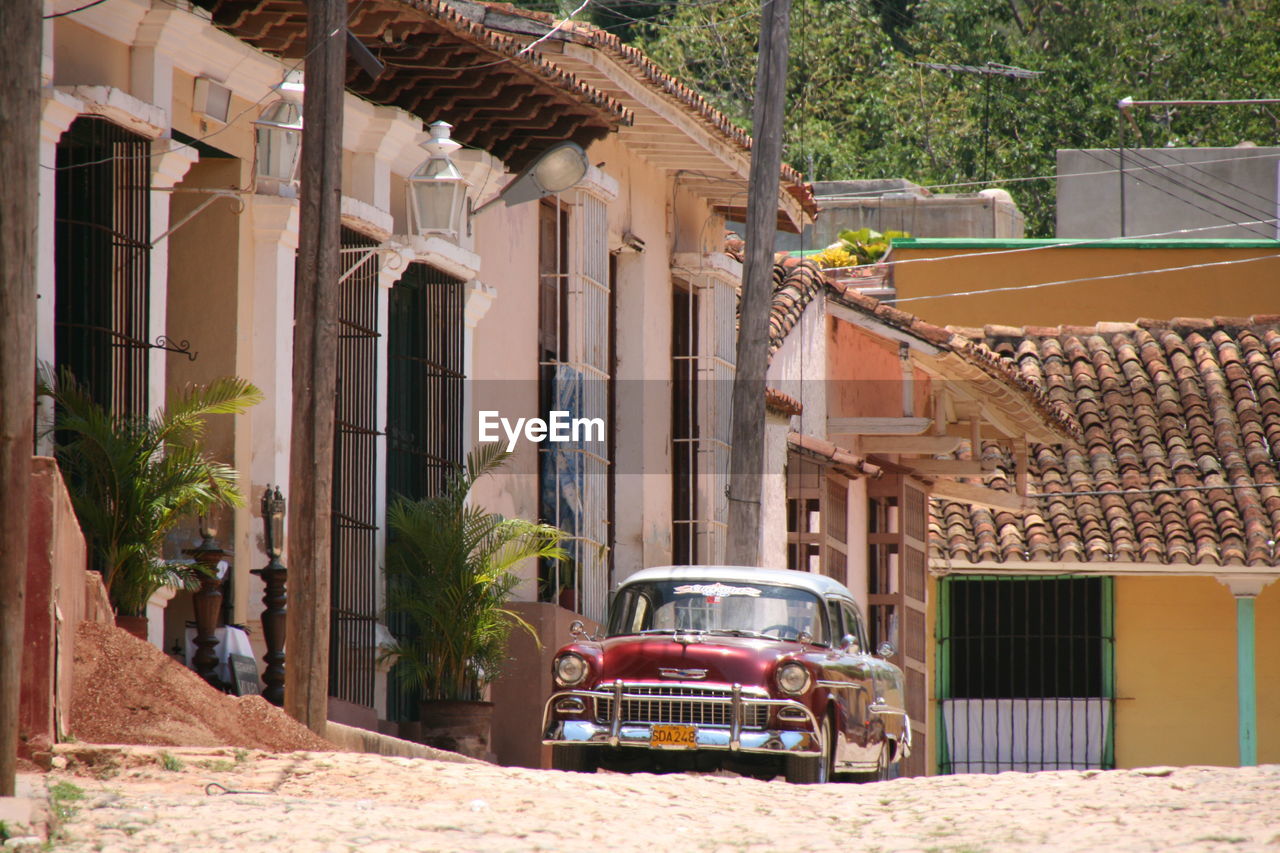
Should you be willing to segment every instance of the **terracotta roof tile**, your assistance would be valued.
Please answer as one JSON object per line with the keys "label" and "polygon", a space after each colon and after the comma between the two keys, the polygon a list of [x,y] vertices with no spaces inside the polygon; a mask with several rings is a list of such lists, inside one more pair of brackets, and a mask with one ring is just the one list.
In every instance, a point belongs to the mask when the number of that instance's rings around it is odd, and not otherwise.
{"label": "terracotta roof tile", "polygon": [[[1009,357],[1023,378],[1070,408],[1083,434],[1080,448],[1033,446],[1030,458],[1031,491],[1039,494],[1039,511],[1016,520],[949,502],[935,502],[935,517],[945,521],[944,534],[931,542],[935,558],[1012,564],[1026,559],[1103,562],[1124,561],[1212,566],[1276,565],[1280,522],[1280,316],[1150,321],[1083,326],[967,329],[974,342]],[[981,454],[1009,471],[1013,465],[995,445],[986,445]],[[995,477],[991,486],[1006,489],[1009,483]]]}

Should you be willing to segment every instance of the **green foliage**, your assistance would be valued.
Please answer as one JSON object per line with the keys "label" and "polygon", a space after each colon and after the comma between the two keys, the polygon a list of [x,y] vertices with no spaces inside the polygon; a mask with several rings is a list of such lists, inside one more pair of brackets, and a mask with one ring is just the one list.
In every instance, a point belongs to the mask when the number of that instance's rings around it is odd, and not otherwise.
{"label": "green foliage", "polygon": [[474,700],[482,698],[483,688],[500,673],[510,631],[518,625],[536,638],[533,628],[504,606],[519,579],[514,570],[521,561],[533,558],[563,559],[565,554],[560,545],[565,533],[554,527],[518,519],[508,519],[468,503],[467,497],[476,481],[501,466],[510,455],[497,444],[487,444],[468,455],[465,466],[456,469],[440,495],[415,501],[399,499],[388,508],[387,522],[391,533],[387,548],[388,613],[401,615],[411,629],[405,638],[383,650],[386,657],[396,655],[407,680],[428,700]]}
{"label": "green foliage", "polygon": [[[785,158],[813,180],[904,177],[925,185],[962,184],[954,189],[969,192],[991,178],[1027,178],[1055,173],[1055,149],[1115,147],[1119,139],[1118,100],[1268,98],[1280,90],[1280,0],[1077,0],[1073,2],[962,0],[853,0],[793,0],[785,139]],[[744,128],[750,127],[760,3],[756,0],[725,0],[715,3],[681,3],[640,30],[636,44],[677,77],[694,86]],[[1139,130],[1126,130],[1126,145],[1230,146],[1245,140],[1272,144],[1280,130],[1280,112],[1261,106],[1206,106],[1134,111]],[[1055,187],[1051,179],[1004,184],[1027,216],[1029,236],[1053,234]],[[1044,72],[1035,79],[1024,80],[933,70],[916,62],[974,65],[998,63]]]}
{"label": "green foliage", "polygon": [[73,783],[66,781],[59,781],[48,789],[50,803],[52,812],[59,822],[65,822],[75,815],[77,808],[71,804],[85,799],[85,793],[83,789]]}
{"label": "green foliage", "polygon": [[177,772],[183,770],[185,765],[179,758],[166,751],[161,751],[157,757],[158,762],[162,769],[172,772]]}
{"label": "green foliage", "polygon": [[189,587],[198,580],[194,567],[163,561],[160,552],[164,536],[182,519],[196,516],[218,506],[242,506],[235,470],[208,457],[203,448],[204,423],[209,415],[239,413],[261,400],[262,394],[249,382],[235,377],[221,378],[204,387],[195,385],[171,400],[167,408],[149,417],[115,416],[92,399],[67,370],[54,380],[47,372],[42,377],[40,392],[56,402],[54,429],[57,456],[80,525],[91,548],[93,566],[101,572],[112,604],[120,614],[142,615],[150,595],[163,586]]}

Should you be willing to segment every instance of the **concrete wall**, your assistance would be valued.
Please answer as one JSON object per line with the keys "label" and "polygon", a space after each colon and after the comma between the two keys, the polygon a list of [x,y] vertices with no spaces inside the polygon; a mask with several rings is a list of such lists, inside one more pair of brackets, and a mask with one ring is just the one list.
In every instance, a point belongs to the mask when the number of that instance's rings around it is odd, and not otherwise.
{"label": "concrete wall", "polygon": [[841,231],[868,228],[882,232],[889,230],[905,231],[916,237],[940,237],[1002,239],[1021,238],[1025,232],[1025,218],[1008,192],[1002,189],[991,189],[968,193],[934,194],[908,180],[860,180],[816,182],[814,192],[819,211],[815,223],[798,235],[779,232],[775,248],[786,251],[820,249],[834,242]]}
{"label": "concrete wall", "polygon": [[1188,238],[1280,239],[1280,224],[1276,220],[1280,187],[1280,148],[1241,147],[1229,148],[1126,149],[1122,174],[1120,154],[1114,149],[1062,150],[1057,151],[1057,237],[1102,237],[1170,235],[1186,228]]}
{"label": "concrete wall", "polygon": [[73,509],[55,461],[46,457],[33,457],[29,511],[29,536],[22,677],[19,700],[19,753],[29,758],[35,752],[45,751],[67,730],[74,684],[74,655],[76,628],[85,619],[113,625],[113,616],[99,573],[86,570],[86,548]]}
{"label": "concrete wall", "polygon": [[[1087,247],[1052,247],[1055,241],[924,241],[895,246],[893,277],[899,307],[937,324],[981,327],[988,324],[1032,325],[1093,324],[1104,321],[1131,322],[1139,318],[1245,316],[1275,312],[1278,303],[1275,285],[1280,273],[1280,244],[1186,241],[1180,245],[1145,242]],[[1095,277],[1233,261],[1219,266],[1099,279]],[[1090,279],[1035,289],[1006,291],[1000,289],[1078,279]],[[993,290],[981,294],[949,297],[945,295]]]}

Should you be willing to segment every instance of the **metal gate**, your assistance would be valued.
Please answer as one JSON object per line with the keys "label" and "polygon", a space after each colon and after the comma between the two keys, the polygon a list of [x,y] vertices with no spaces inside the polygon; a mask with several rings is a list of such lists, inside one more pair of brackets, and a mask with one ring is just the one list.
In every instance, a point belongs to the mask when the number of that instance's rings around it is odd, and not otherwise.
{"label": "metal gate", "polygon": [[82,117],[75,120],[60,141],[57,149],[55,257],[55,366],[68,368],[95,401],[118,415],[145,415],[148,408],[148,340],[150,273],[150,146],[147,140],[99,117]]}
{"label": "metal gate", "polygon": [[[399,497],[415,500],[439,494],[449,473],[462,461],[464,385],[464,282],[427,265],[414,262],[390,293],[388,326],[387,505]],[[419,715],[417,692],[405,684],[398,669],[392,669],[388,682],[388,720],[415,721]],[[412,639],[409,621],[391,615],[388,627],[399,640]]]}
{"label": "metal gate", "polygon": [[369,708],[374,705],[378,567],[377,537],[378,529],[376,490],[378,342],[378,257],[364,257],[378,242],[343,227],[342,232],[342,272],[355,271],[340,285],[337,383],[331,528],[330,696]]}
{"label": "metal gate", "polygon": [[1059,576],[1043,577],[962,576],[943,579],[939,585],[938,628],[939,737],[939,773],[952,773],[1114,768],[1114,669],[1113,582],[1112,578]]}

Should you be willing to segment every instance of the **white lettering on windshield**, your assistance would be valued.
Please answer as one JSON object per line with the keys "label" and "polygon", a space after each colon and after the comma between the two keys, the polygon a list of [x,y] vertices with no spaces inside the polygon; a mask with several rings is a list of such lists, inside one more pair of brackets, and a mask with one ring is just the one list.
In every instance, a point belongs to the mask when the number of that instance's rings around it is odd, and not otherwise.
{"label": "white lettering on windshield", "polygon": [[703,595],[709,597],[742,596],[758,597],[762,594],[759,588],[730,586],[722,583],[714,583],[712,584],[688,584],[675,587],[673,592],[678,595]]}

